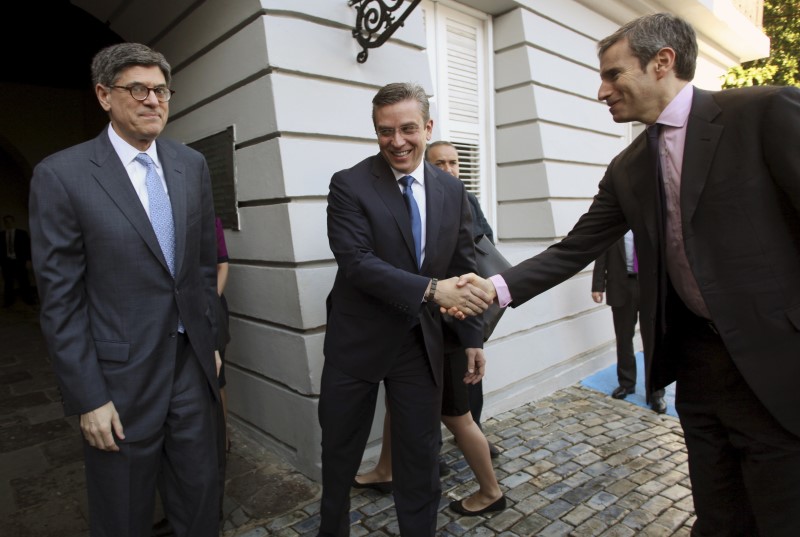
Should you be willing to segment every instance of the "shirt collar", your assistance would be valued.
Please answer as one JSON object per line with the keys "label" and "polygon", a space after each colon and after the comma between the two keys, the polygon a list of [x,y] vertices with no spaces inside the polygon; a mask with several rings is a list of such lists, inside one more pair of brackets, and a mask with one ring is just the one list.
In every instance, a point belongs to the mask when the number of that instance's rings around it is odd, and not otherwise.
{"label": "shirt collar", "polygon": [[[109,123],[108,130],[109,138],[112,146],[122,162],[126,166],[133,162],[136,157],[142,152],[128,143],[120,137]],[[148,154],[155,163],[157,169],[160,169],[160,162],[157,154],[156,143],[151,143],[150,147],[144,152]]]}
{"label": "shirt collar", "polygon": [[694,88],[692,84],[686,84],[665,108],[657,119],[657,123],[667,126],[681,128],[686,125],[691,109]]}
{"label": "shirt collar", "polygon": [[395,177],[396,181],[407,175],[411,175],[420,185],[424,186],[424,158],[413,172],[409,174],[398,171],[390,167]]}

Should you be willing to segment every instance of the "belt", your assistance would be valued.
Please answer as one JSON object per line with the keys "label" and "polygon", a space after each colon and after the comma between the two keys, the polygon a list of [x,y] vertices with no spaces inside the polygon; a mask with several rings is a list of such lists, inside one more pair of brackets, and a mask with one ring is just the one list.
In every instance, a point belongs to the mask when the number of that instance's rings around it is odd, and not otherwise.
{"label": "belt", "polygon": [[627,276],[630,278],[638,278],[638,273],[627,273]]}

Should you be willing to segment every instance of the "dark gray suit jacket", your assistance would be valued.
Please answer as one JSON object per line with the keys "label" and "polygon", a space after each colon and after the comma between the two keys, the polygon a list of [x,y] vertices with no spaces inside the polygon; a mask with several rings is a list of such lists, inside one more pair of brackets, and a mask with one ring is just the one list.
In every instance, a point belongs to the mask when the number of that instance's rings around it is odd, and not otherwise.
{"label": "dark gray suit jacket", "polygon": [[630,301],[630,294],[628,286],[628,271],[625,253],[625,243],[623,238],[618,241],[596,259],[594,264],[591,292],[606,292],[606,304],[612,307],[623,307]]}
{"label": "dark gray suit jacket", "polygon": [[[688,261],[713,320],[735,364],[759,399],[784,427],[800,436],[800,390],[796,389],[800,371],[800,154],[796,141],[800,139],[800,88],[756,87],[714,93],[695,89],[686,135],[681,188],[682,227]],[[516,306],[574,275],[632,228],[637,250],[641,296],[641,329],[647,363],[647,394],[675,381],[675,365],[666,352],[664,314],[667,284],[664,254],[658,230],[661,207],[644,135],[638,137],[610,163],[593,203],[564,240],[503,273]]]}
{"label": "dark gray suit jacket", "polygon": [[203,155],[175,141],[159,139],[155,142],[168,187],[175,225],[175,280],[171,275],[148,217],[104,128],[99,137],[49,156],[36,166],[31,183],[30,222],[34,270],[41,297],[41,322],[68,415],[86,413],[112,400],[119,414],[129,442],[150,436],[163,425],[169,403],[176,356],[176,332],[179,316],[207,378],[212,392],[218,395],[214,353],[216,282],[216,245],[213,206],[209,172]]}

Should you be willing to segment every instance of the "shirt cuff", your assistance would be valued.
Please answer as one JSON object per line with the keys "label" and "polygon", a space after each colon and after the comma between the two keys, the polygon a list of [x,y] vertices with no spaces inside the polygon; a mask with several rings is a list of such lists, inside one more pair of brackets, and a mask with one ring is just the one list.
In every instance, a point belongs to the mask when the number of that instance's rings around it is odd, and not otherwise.
{"label": "shirt cuff", "polygon": [[498,274],[490,277],[489,279],[494,285],[497,296],[497,300],[500,307],[504,308],[510,304],[512,300],[508,287],[502,276]]}

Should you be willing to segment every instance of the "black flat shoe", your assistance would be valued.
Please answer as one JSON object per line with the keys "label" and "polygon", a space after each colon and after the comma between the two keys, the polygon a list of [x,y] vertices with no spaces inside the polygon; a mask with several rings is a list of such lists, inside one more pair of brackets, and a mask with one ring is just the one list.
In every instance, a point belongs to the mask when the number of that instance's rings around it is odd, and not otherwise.
{"label": "black flat shoe", "polygon": [[626,388],[622,386],[618,386],[618,387],[614,389],[611,395],[613,399],[625,399],[627,395],[633,394],[636,390],[632,388]]}
{"label": "black flat shoe", "polygon": [[463,516],[477,516],[492,512],[498,512],[506,509],[507,505],[505,496],[504,495],[493,503],[486,507],[477,511],[470,511],[463,506],[463,500],[452,501],[449,506],[451,510]]}
{"label": "black flat shoe", "polygon": [[353,488],[362,489],[372,489],[377,491],[383,494],[388,494],[392,492],[392,482],[390,481],[381,482],[361,483],[354,479],[352,486]]}

